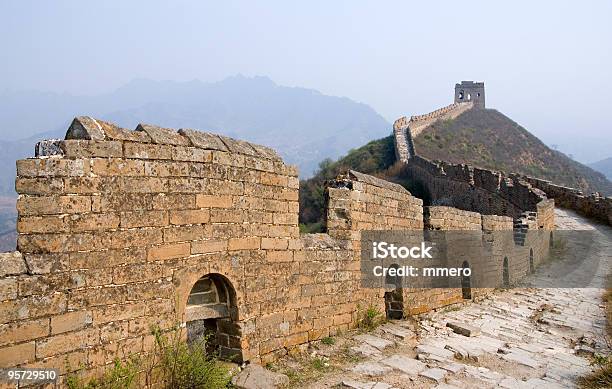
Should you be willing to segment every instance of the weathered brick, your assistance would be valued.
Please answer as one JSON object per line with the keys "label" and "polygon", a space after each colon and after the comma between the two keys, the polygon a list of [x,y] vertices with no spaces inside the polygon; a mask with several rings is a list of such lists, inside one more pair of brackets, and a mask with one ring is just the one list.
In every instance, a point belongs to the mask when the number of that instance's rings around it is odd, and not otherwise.
{"label": "weathered brick", "polygon": [[248,237],[246,238],[230,238],[228,245],[228,250],[232,251],[235,250],[252,250],[260,248],[260,243],[261,239],[258,237]]}
{"label": "weathered brick", "polygon": [[19,296],[40,295],[51,292],[68,290],[85,286],[85,277],[80,272],[65,272],[61,273],[55,273],[47,275],[35,276],[20,279],[19,284]]}
{"label": "weathered brick", "polygon": [[192,242],[191,250],[192,254],[196,254],[216,252],[226,251],[228,247],[228,240],[205,240],[203,241],[196,241]]}
{"label": "weathered brick", "polygon": [[196,206],[199,208],[231,208],[233,201],[232,197],[228,195],[222,196],[207,195],[201,194],[196,194]]}
{"label": "weathered brick", "polygon": [[155,195],[152,200],[152,205],[153,209],[158,210],[188,209],[192,209],[196,208],[196,195],[192,194],[169,194],[161,193]]}
{"label": "weathered brick", "polygon": [[203,223],[207,223],[210,219],[210,211],[206,209],[200,210],[176,210],[170,211],[170,223],[176,225],[199,224]]}
{"label": "weathered brick", "polygon": [[18,160],[16,163],[17,167],[17,177],[61,177],[84,176],[90,172],[89,160],[77,159],[65,159],[57,157],[50,157],[50,158]]}
{"label": "weathered brick", "polygon": [[188,225],[186,226],[172,226],[163,230],[163,241],[167,243],[177,242],[182,241],[189,241],[201,239],[203,237],[208,235],[209,233],[205,225]]}
{"label": "weathered brick", "polygon": [[127,290],[125,286],[110,286],[106,287],[87,289],[82,289],[70,291],[68,306],[69,309],[78,310],[91,307],[125,302],[127,297]]}
{"label": "weathered brick", "polygon": [[211,209],[210,212],[210,219],[211,223],[240,223],[244,220],[245,212],[241,210],[237,209]]}
{"label": "weathered brick", "polygon": [[134,302],[136,303],[115,304],[93,308],[93,321],[96,326],[102,323],[105,323],[113,321],[120,321],[142,316],[146,314],[147,306],[151,302]]}
{"label": "weathered brick", "polygon": [[140,159],[149,159],[170,160],[172,157],[172,149],[170,146],[157,144],[129,143],[126,142],[124,145],[124,154],[125,158]]}
{"label": "weathered brick", "polygon": [[133,212],[121,212],[121,228],[147,227],[160,227],[165,226],[169,224],[168,213],[164,211],[137,211]]}
{"label": "weathered brick", "polygon": [[34,360],[35,356],[35,342],[30,342],[17,345],[0,348],[0,366],[7,367],[11,367]]}
{"label": "weathered brick", "polygon": [[121,339],[124,339],[128,337],[128,323],[126,322],[119,323],[115,322],[110,322],[100,328],[100,341],[102,344],[115,342]]}
{"label": "weathered brick", "polygon": [[16,192],[20,194],[37,195],[51,195],[64,192],[64,182],[62,178],[51,177],[39,178],[24,178],[18,177],[15,182],[15,186]]}
{"label": "weathered brick", "polygon": [[61,293],[54,293],[46,296],[32,296],[15,300],[11,300],[0,302],[0,324],[7,323],[11,321],[37,318],[43,316],[57,314],[66,311],[67,298],[65,294]]}
{"label": "weathered brick", "polygon": [[127,265],[113,268],[113,284],[121,284],[151,280],[156,280],[168,275],[164,271],[164,267],[157,264],[138,264],[134,265]]}
{"label": "weathered brick", "polygon": [[140,262],[144,262],[146,259],[146,249],[138,246],[125,249],[107,250],[91,252],[80,252],[70,253],[69,258],[69,264],[71,269],[96,269],[110,267],[125,264],[130,264]]}
{"label": "weathered brick", "polygon": [[88,329],[70,333],[61,334],[36,341],[36,358],[44,358],[96,345],[100,343],[99,329]]}
{"label": "weathered brick", "polygon": [[45,274],[65,271],[69,269],[68,254],[26,254],[24,257],[31,274]]}
{"label": "weathered brick", "polygon": [[199,131],[190,129],[181,129],[177,132],[182,135],[189,139],[194,146],[204,149],[216,150],[227,151],[227,147],[225,145],[217,135]]}
{"label": "weathered brick", "polygon": [[149,261],[170,259],[175,258],[180,258],[189,256],[191,254],[191,250],[190,243],[176,243],[174,244],[167,244],[159,246],[150,247],[148,250],[148,255],[147,257]]}
{"label": "weathered brick", "polygon": [[42,197],[20,196],[17,202],[17,208],[21,216],[34,215],[46,215],[72,213],[81,213],[91,211],[91,197],[87,196],[56,196]]}
{"label": "weathered brick", "polygon": [[17,279],[7,278],[3,278],[5,279],[0,279],[0,301],[4,300],[13,299],[17,299],[17,290],[18,290],[17,286],[18,284]]}
{"label": "weathered brick", "polygon": [[101,196],[96,196],[92,198],[92,211],[97,212],[127,211],[146,210],[151,210],[153,207],[152,203],[153,201],[153,195],[146,193],[109,193]]}
{"label": "weathered brick", "polygon": [[212,152],[208,150],[204,150],[199,148],[193,147],[187,147],[175,146],[172,151],[172,159],[176,161],[204,162],[208,163],[212,161]]}
{"label": "weathered brick", "polygon": [[118,141],[103,141],[81,140],[65,140],[60,142],[60,147],[63,152],[65,157],[72,158],[83,158],[100,157],[109,158],[113,157],[120,158],[123,156],[123,152],[122,143]]}
{"label": "weathered brick", "polygon": [[189,146],[191,143],[188,138],[181,135],[172,129],[166,128],[145,124],[139,124],[136,129],[136,131],[142,131],[148,134],[152,138],[153,143],[162,144],[182,146]]}
{"label": "weathered brick", "polygon": [[87,194],[104,194],[122,191],[122,183],[118,177],[68,177],[64,179],[64,194],[78,194],[82,195]]}
{"label": "weathered brick", "polygon": [[96,213],[83,214],[71,215],[66,218],[67,225],[69,226],[70,231],[74,232],[97,231],[111,230],[119,227],[120,219],[118,215],[110,213],[94,214]]}
{"label": "weathered brick", "polygon": [[34,320],[16,322],[0,325],[0,346],[12,343],[17,343],[43,337],[48,335],[50,330],[49,325],[49,319],[47,318]]}
{"label": "weathered brick", "polygon": [[17,251],[13,252],[0,253],[0,278],[9,275],[16,275],[26,273],[27,270],[25,262],[21,253]]}
{"label": "weathered brick", "polygon": [[63,216],[25,216],[18,219],[17,224],[17,232],[26,234],[35,233],[65,232],[70,231],[65,219],[67,219]]}
{"label": "weathered brick", "polygon": [[81,329],[91,325],[93,321],[92,312],[84,310],[86,311],[78,311],[70,312],[57,316],[51,317],[50,326],[52,336],[53,335],[67,332]]}
{"label": "weathered brick", "polygon": [[162,178],[152,177],[140,178],[142,177],[124,177],[122,187],[126,193],[153,193],[168,192],[168,180]]}
{"label": "weathered brick", "polygon": [[92,173],[93,173],[99,176],[143,176],[145,169],[145,161],[137,160],[130,160],[118,158],[98,159],[97,158],[92,160]]}

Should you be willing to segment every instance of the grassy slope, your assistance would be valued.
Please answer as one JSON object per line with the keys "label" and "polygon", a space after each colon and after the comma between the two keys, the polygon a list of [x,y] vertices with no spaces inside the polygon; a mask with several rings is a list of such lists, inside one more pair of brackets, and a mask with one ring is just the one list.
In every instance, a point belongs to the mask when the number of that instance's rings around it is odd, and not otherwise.
{"label": "grassy slope", "polygon": [[[597,190],[608,194],[612,193],[612,184],[601,174],[547,147],[538,139],[507,117],[495,110],[471,110],[451,121],[438,122],[421,133],[415,140],[415,146],[418,153],[430,159],[436,159],[456,163],[467,163],[484,168],[508,172],[517,172],[550,180],[554,183],[580,188],[587,193]],[[318,172],[310,179],[302,181],[300,187],[300,223],[305,224],[302,230],[309,232],[319,231],[323,219],[324,197],[324,181],[335,178],[339,174],[351,169],[395,181],[409,187],[405,182],[398,181],[391,168],[396,161],[392,135],[385,138],[373,141],[357,149],[352,150],[345,156],[334,162],[327,160],[321,163]]]}
{"label": "grassy slope", "polygon": [[601,174],[584,165],[572,160],[563,154],[550,149],[537,138],[513,121],[496,110],[488,109],[484,110],[470,110],[453,120],[438,122],[424,130],[415,140],[416,152],[426,158],[457,163],[466,163],[483,168],[508,172],[515,172],[549,180],[556,184],[564,185],[580,189],[587,193],[598,191],[608,194],[612,194],[612,184]]}
{"label": "grassy slope", "polygon": [[375,175],[386,170],[395,163],[395,152],[394,148],[393,137],[389,136],[378,140],[372,141],[365,145],[357,149],[352,150],[345,156],[334,162],[330,160],[325,160],[319,165],[319,169],[315,175],[310,179],[301,181],[300,186],[300,223],[311,225],[307,228],[302,230],[312,232],[320,230],[324,207],[324,182],[334,178],[338,175],[352,169],[365,173]]}

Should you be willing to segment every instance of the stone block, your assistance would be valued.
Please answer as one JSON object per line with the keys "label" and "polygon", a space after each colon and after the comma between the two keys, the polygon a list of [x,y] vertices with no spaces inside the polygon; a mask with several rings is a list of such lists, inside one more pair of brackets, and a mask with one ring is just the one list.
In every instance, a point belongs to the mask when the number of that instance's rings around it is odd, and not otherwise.
{"label": "stone block", "polygon": [[66,140],[59,143],[60,147],[63,152],[64,157],[71,158],[90,158],[94,157],[107,158],[121,158],[123,155],[123,150],[122,143],[118,141],[103,141],[81,140]]}
{"label": "stone block", "polygon": [[170,211],[170,224],[177,225],[199,224],[206,223],[210,220],[210,211],[206,209],[199,210],[176,210]]}
{"label": "stone block", "polygon": [[88,116],[80,116],[74,118],[66,133],[65,139],[69,140],[71,139],[94,140],[105,140],[105,134],[101,126],[95,119]]}
{"label": "stone block", "polygon": [[61,315],[51,317],[50,326],[52,335],[68,332],[81,329],[91,325],[93,321],[92,315],[92,311],[77,311],[65,313]]}
{"label": "stone block", "polygon": [[4,300],[15,299],[17,298],[18,284],[17,279],[9,278],[0,279],[0,301]]}
{"label": "stone block", "polygon": [[15,182],[15,189],[17,193],[31,195],[52,195],[64,192],[64,183],[63,179],[54,177],[28,178],[22,178],[18,177]]}
{"label": "stone block", "polygon": [[166,244],[159,246],[149,247],[148,252],[147,259],[150,261],[158,260],[162,260],[187,257],[191,254],[191,247],[190,243],[176,243],[174,244]]}
{"label": "stone block", "polygon": [[148,134],[151,138],[153,143],[160,144],[183,146],[187,146],[192,145],[188,138],[181,135],[174,130],[151,125],[143,124],[139,124],[136,129],[136,131],[142,131]]}
{"label": "stone block", "polygon": [[29,362],[35,359],[35,343],[34,341],[6,347],[0,349],[0,366],[5,367],[3,368],[12,367],[20,364]]}
{"label": "stone block", "polygon": [[36,341],[36,358],[44,358],[96,345],[100,343],[99,329],[88,329],[70,333],[61,334]]}
{"label": "stone block", "polygon": [[156,160],[172,160],[172,148],[167,145],[154,144],[134,143],[124,143],[124,154],[125,158],[137,159]]}
{"label": "stone block", "polygon": [[232,251],[237,250],[255,250],[260,249],[260,237],[247,237],[243,238],[229,238],[228,250]]}
{"label": "stone block", "polygon": [[21,253],[17,251],[14,252],[0,253],[0,277],[4,277],[8,275],[15,275],[22,274],[27,272],[26,264]]}
{"label": "stone block", "polygon": [[49,319],[47,318],[35,320],[22,321],[5,324],[0,325],[0,346],[12,343],[19,343],[25,341],[32,340],[46,336],[49,334]]}
{"label": "stone block", "polygon": [[33,215],[46,215],[72,213],[82,213],[91,211],[91,197],[87,196],[54,196],[44,197],[20,196],[17,202],[17,209],[20,215],[20,216]]}
{"label": "stone block", "polygon": [[232,196],[228,195],[222,196],[211,195],[197,194],[196,197],[196,206],[199,208],[231,208],[233,203]]}

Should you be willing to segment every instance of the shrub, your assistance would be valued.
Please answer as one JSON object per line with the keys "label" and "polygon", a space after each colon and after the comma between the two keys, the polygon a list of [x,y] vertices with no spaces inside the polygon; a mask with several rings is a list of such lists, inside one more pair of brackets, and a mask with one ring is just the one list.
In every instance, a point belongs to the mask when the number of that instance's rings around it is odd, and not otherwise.
{"label": "shrub", "polygon": [[67,376],[67,385],[69,389],[128,389],[140,387],[150,388],[181,389],[219,389],[228,387],[231,379],[231,373],[228,367],[221,363],[215,354],[206,352],[207,335],[189,345],[182,340],[182,330],[177,330],[165,333],[156,328],[153,332],[155,339],[155,346],[151,352],[141,355],[132,355],[124,362],[116,359],[111,367],[105,371],[102,377],[83,380],[78,373]]}
{"label": "shrub", "polygon": [[378,308],[374,306],[369,306],[361,315],[361,317],[358,322],[358,327],[365,331],[370,331],[374,329],[384,322],[384,316],[382,312]]}

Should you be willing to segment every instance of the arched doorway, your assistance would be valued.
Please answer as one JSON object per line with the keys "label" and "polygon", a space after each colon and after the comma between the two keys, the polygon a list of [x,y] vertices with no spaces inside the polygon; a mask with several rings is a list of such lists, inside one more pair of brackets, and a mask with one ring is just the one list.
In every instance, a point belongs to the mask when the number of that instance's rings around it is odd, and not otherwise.
{"label": "arched doorway", "polygon": [[535,272],[534,257],[533,250],[534,249],[530,248],[529,259],[529,271],[530,273],[534,273]]}
{"label": "arched doorway", "polygon": [[[470,277],[471,276],[463,274],[461,279],[462,295],[463,299],[470,299],[472,298],[471,291],[471,282]],[[465,260],[462,265],[463,269],[469,268],[469,263]]]}
{"label": "arched doorway", "polygon": [[202,339],[202,337],[207,336],[206,346],[208,351],[217,351],[220,357],[238,362],[242,362],[242,354],[240,334],[240,329],[237,325],[236,293],[229,280],[220,274],[207,274],[196,281],[189,294],[185,311],[185,318],[188,343],[193,343]]}
{"label": "arched doorway", "polygon": [[[403,307],[403,297],[401,277],[387,274],[385,278],[385,289],[393,289],[384,293],[385,307],[386,315],[387,319],[394,319],[398,320],[404,318]],[[398,269],[400,265],[396,264],[392,264],[390,268]]]}
{"label": "arched doorway", "polygon": [[553,237],[553,233],[551,230],[549,237],[549,248],[553,248],[554,244]]}
{"label": "arched doorway", "polygon": [[504,287],[508,287],[510,284],[509,266],[508,259],[507,257],[504,257],[503,264],[503,273],[502,271],[503,285]]}

